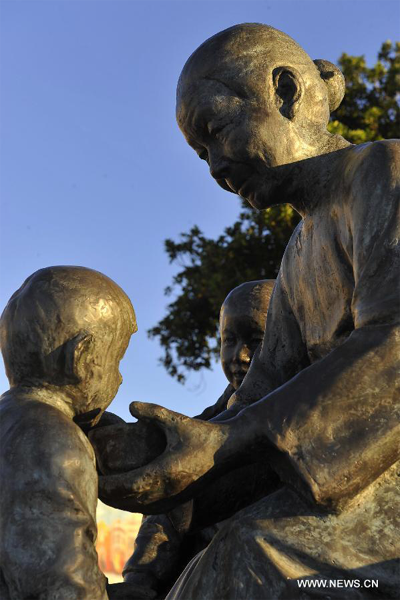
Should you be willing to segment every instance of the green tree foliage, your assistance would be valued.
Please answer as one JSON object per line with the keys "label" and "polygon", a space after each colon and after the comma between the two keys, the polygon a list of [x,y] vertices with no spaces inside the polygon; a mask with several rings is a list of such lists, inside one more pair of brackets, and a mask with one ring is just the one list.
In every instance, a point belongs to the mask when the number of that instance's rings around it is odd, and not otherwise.
{"label": "green tree foliage", "polygon": [[170,374],[183,383],[187,371],[211,367],[212,358],[217,358],[219,351],[218,326],[218,317],[221,304],[230,290],[246,281],[276,277],[285,247],[294,227],[299,220],[297,213],[288,205],[272,208],[259,213],[243,203],[239,219],[220,236],[215,240],[205,237],[196,225],[189,232],[181,234],[179,243],[169,239],[165,241],[165,248],[171,263],[178,262],[183,266],[165,292],[168,297],[177,289],[180,291],[175,300],[168,305],[167,314],[159,323],[148,332],[151,337],[158,337],[164,351],[161,362]]}
{"label": "green tree foliage", "polygon": [[343,53],[339,59],[338,63],[346,79],[346,94],[344,100],[338,109],[332,115],[328,129],[333,133],[338,133],[351,142],[356,144],[383,139],[399,138],[400,126],[399,96],[400,86],[400,43],[393,44],[386,40],[378,54],[378,61],[372,68],[367,67],[364,56],[353,56]]}
{"label": "green tree foliage", "polygon": [[[183,383],[188,372],[210,367],[219,352],[218,317],[221,305],[228,292],[236,286],[246,281],[276,277],[285,247],[294,228],[300,219],[296,212],[288,205],[271,208],[259,213],[242,202],[242,208],[237,221],[215,240],[205,237],[197,226],[182,234],[178,242],[169,239],[165,241],[165,248],[171,263],[177,263],[181,268],[164,294],[176,297],[168,306],[166,316],[148,332],[150,337],[158,338],[164,352],[160,360],[169,374]],[[337,133],[356,144],[368,141],[398,137],[400,128],[399,94],[400,82],[400,44],[393,45],[388,41],[382,45],[377,62],[372,68],[367,67],[364,56],[350,56],[343,52],[338,62],[346,78],[346,96],[340,107],[334,112],[328,129],[333,133]]]}

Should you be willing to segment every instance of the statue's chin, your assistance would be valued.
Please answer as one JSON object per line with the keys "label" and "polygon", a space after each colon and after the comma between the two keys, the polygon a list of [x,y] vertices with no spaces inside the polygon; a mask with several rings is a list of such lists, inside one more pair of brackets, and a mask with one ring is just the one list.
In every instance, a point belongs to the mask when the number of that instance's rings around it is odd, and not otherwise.
{"label": "statue's chin", "polygon": [[278,205],[288,202],[291,195],[290,186],[290,178],[287,177],[290,175],[292,165],[288,164],[266,169],[262,176],[258,175],[257,179],[249,181],[249,185],[243,186],[240,190],[240,196],[250,204],[255,209],[260,211]]}
{"label": "statue's chin", "polygon": [[248,203],[253,208],[259,211],[268,208],[273,205],[273,204],[268,201],[268,196],[255,191],[248,192],[244,196],[241,190],[240,197]]}

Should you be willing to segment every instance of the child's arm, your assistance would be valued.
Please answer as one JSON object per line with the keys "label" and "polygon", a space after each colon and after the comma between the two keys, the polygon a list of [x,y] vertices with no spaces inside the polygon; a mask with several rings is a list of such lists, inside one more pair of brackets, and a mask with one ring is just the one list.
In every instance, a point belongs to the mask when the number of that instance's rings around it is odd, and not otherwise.
{"label": "child's arm", "polygon": [[185,565],[182,561],[181,550],[181,544],[182,536],[175,528],[167,515],[158,515],[144,518],[135,542],[134,552],[126,564],[123,571],[124,581],[130,584],[135,584],[141,589],[147,589],[149,593],[148,597],[163,597],[169,590]]}

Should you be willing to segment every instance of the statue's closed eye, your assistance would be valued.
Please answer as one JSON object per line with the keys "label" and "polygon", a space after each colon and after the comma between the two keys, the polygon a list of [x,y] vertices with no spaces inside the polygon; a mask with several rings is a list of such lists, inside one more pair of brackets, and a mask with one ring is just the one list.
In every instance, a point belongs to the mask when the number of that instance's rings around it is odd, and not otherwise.
{"label": "statue's closed eye", "polygon": [[209,135],[213,138],[218,138],[218,135],[227,128],[230,123],[226,123],[222,124],[215,124],[217,125],[209,124],[208,123],[207,128]]}
{"label": "statue's closed eye", "polygon": [[217,125],[213,126],[212,124],[209,124],[207,127],[209,135],[213,137],[216,137],[225,127],[225,125]]}

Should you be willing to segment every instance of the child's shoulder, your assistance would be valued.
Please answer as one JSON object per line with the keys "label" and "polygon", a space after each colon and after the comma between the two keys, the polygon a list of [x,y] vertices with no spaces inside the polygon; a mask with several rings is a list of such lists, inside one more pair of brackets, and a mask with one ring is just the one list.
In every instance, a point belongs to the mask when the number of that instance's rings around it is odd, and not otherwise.
{"label": "child's shoulder", "polygon": [[6,452],[11,445],[16,454],[23,453],[28,459],[48,461],[53,462],[57,457],[61,458],[72,454],[77,457],[89,454],[92,460],[93,451],[86,437],[72,419],[52,405],[24,395],[14,396],[12,391],[2,395],[0,403],[0,422],[2,446]]}

